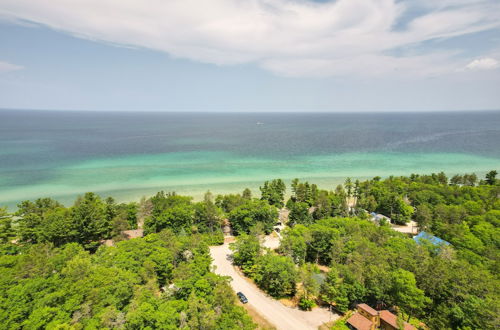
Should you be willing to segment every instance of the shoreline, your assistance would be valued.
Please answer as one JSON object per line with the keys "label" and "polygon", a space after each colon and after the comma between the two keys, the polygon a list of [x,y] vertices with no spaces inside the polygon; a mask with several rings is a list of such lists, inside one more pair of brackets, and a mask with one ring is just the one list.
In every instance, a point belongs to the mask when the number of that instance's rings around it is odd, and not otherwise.
{"label": "shoreline", "polygon": [[[147,198],[154,196],[158,191],[175,192],[180,195],[193,197],[193,201],[201,201],[206,192],[210,191],[214,197],[220,194],[233,194],[240,193],[246,188],[250,189],[253,197],[260,197],[260,192],[259,188],[266,180],[279,179],[279,174],[274,177],[264,177],[258,181],[253,180],[249,181],[217,182],[196,184],[172,185],[161,185],[149,187],[134,188],[98,189],[87,191],[97,193],[101,198],[112,197],[119,203],[138,202],[144,197]],[[17,204],[22,201],[48,197],[58,201],[67,207],[72,205],[78,196],[83,195],[86,191],[61,194],[45,194],[41,193],[32,198],[28,197],[18,200],[13,200],[0,202],[0,207],[7,207],[9,211],[13,212],[17,208]],[[302,181],[307,181],[312,184],[316,184],[321,189],[330,190],[334,190],[336,186],[343,183],[347,177],[341,176],[330,176],[328,177],[297,177]],[[445,173],[449,178],[455,174],[476,173],[479,178],[483,178],[487,171],[466,171],[462,172]],[[362,181],[373,178],[378,175],[366,175],[368,176],[350,177],[353,182],[357,180]],[[287,187],[285,198],[290,197],[290,184],[292,179],[283,179]],[[393,176],[408,176],[412,173],[400,174]],[[419,172],[415,174],[430,174],[433,172]],[[389,177],[380,175],[382,179]],[[30,194],[35,196],[35,191]]]}
{"label": "shoreline", "polygon": [[[223,182],[213,183],[157,186],[148,188],[138,188],[103,190],[89,190],[97,194],[102,198],[113,197],[118,203],[127,202],[138,202],[144,197],[148,198],[153,196],[158,192],[162,191],[169,192],[175,192],[180,195],[193,197],[193,201],[201,201],[208,190],[215,196],[220,195],[242,193],[245,188],[249,188],[252,192],[252,196],[256,197],[260,196],[260,192],[259,187],[267,180],[276,179],[280,177],[270,177],[257,181],[245,181]],[[344,182],[345,178],[336,177],[326,178],[298,178],[304,180],[317,184],[319,188],[333,190],[339,184]],[[41,194],[33,199],[48,197],[52,198],[60,202],[67,207],[71,205],[78,196],[82,195],[87,191],[79,193],[45,195]],[[11,210],[16,207],[17,203],[27,199],[32,200],[33,198],[28,198],[17,201],[0,202],[0,207],[6,206]],[[291,179],[283,179],[287,186],[286,198],[290,196],[289,190]],[[324,180],[329,180],[328,185]],[[366,179],[371,177],[364,177]]]}

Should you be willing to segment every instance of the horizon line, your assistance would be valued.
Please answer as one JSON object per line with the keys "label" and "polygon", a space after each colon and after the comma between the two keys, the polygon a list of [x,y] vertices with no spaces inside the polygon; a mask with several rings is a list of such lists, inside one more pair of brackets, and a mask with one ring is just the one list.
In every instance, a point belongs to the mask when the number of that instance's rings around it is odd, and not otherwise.
{"label": "horizon line", "polygon": [[63,109],[33,108],[8,108],[0,107],[0,111],[24,111],[57,112],[90,112],[94,113],[98,112],[103,113],[183,113],[191,113],[195,114],[204,113],[230,113],[234,114],[238,113],[245,114],[260,114],[293,113],[302,114],[306,113],[313,114],[351,114],[355,113],[359,114],[374,113],[443,113],[478,112],[495,112],[500,111],[500,108],[494,109],[451,109],[429,110],[425,109],[419,110],[347,110],[190,110],[175,110],[169,109],[165,110],[153,109],[138,110],[134,109],[115,109],[111,110],[97,109]]}

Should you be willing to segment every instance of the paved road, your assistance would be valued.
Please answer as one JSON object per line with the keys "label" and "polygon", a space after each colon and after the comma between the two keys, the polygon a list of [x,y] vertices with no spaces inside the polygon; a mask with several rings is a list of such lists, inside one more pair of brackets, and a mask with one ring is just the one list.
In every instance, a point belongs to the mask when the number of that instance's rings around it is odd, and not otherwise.
{"label": "paved road", "polygon": [[232,277],[231,286],[235,292],[243,292],[249,300],[248,304],[252,306],[259,314],[279,329],[294,330],[316,329],[323,323],[336,319],[338,316],[325,309],[317,308],[312,311],[306,312],[291,308],[285,306],[278,301],[268,296],[251,283],[236,271],[228,257],[231,253],[227,242],[223,245],[210,248],[211,255],[214,260],[213,265],[216,266],[215,273],[226,276]]}

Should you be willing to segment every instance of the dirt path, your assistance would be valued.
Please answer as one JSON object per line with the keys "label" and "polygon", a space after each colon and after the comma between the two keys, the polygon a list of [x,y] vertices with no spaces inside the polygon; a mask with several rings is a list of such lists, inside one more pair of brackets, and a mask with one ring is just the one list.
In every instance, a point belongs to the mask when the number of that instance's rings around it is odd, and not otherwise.
{"label": "dirt path", "polygon": [[336,319],[338,316],[325,309],[317,308],[312,311],[306,312],[284,306],[278,301],[268,296],[251,283],[236,271],[228,257],[231,253],[228,243],[221,246],[211,247],[210,250],[211,255],[214,260],[213,265],[216,266],[215,273],[226,276],[232,277],[231,286],[235,292],[243,292],[249,300],[248,304],[252,306],[259,314],[271,323],[278,329],[296,330],[311,329],[316,329],[322,324]]}

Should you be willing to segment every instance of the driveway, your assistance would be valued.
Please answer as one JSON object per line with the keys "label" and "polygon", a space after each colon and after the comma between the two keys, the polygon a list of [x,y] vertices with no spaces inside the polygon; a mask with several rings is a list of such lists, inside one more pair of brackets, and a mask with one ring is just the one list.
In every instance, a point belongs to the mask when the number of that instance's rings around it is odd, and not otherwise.
{"label": "driveway", "polygon": [[401,225],[391,224],[391,228],[396,231],[398,231],[402,233],[416,235],[418,234],[418,223],[414,222],[416,221],[411,220],[408,224],[404,225]]}
{"label": "driveway", "polygon": [[277,249],[280,245],[280,235],[275,232],[274,232],[269,235],[264,236],[264,238],[262,242],[262,246],[270,249],[273,250]]}
{"label": "driveway", "polygon": [[285,306],[278,301],[265,294],[247,279],[236,271],[229,258],[231,252],[229,249],[229,244],[227,243],[220,246],[210,247],[210,252],[213,259],[213,264],[215,266],[215,273],[224,276],[229,276],[232,278],[231,285],[235,292],[243,292],[249,300],[248,304],[252,306],[259,314],[271,323],[278,329],[289,330],[317,329],[323,323],[335,320],[338,316],[322,308],[316,308],[312,311],[303,311]]}

